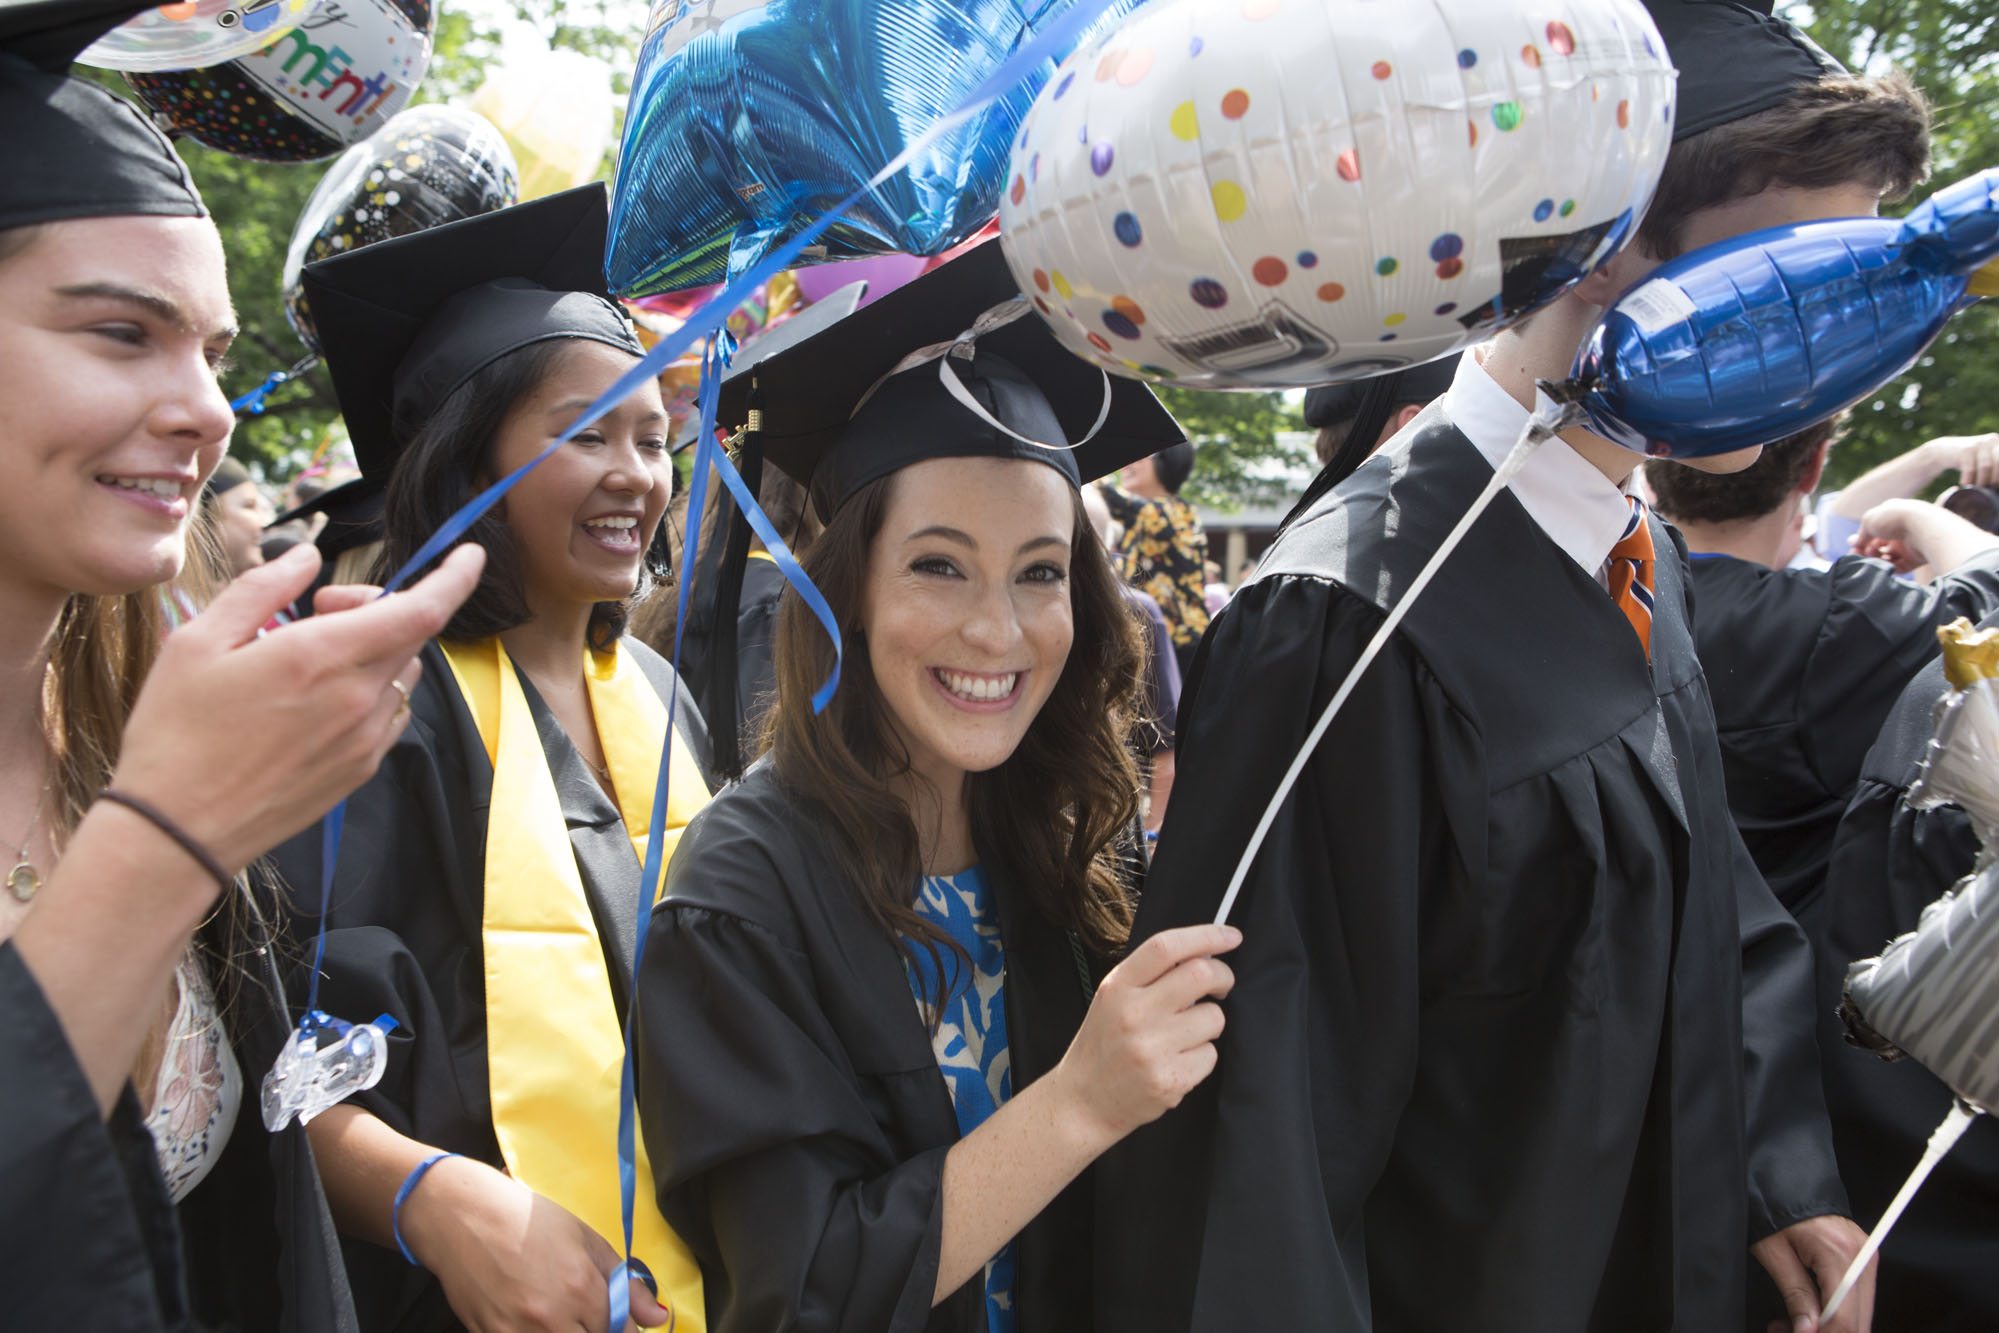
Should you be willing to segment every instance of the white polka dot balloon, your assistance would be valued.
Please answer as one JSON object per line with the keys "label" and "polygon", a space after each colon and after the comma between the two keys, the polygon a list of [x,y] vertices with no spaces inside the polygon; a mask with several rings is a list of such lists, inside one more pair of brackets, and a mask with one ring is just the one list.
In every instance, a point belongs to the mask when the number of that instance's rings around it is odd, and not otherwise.
{"label": "white polka dot balloon", "polygon": [[1675,73],[1641,0],[1161,0],[1064,63],[1037,98],[1015,147],[998,218],[1013,274],[1067,346],[1117,372],[1199,388],[1291,387],[1359,378],[1453,353],[1547,302],[1612,254],[1636,228],[1670,147]]}

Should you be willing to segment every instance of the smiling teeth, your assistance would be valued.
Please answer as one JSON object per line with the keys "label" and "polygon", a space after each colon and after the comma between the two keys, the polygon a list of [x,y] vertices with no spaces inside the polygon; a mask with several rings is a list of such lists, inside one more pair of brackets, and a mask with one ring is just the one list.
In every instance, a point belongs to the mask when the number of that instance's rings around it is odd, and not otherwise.
{"label": "smiling teeth", "polygon": [[110,476],[101,476],[99,480],[112,484],[121,489],[140,491],[153,494],[165,499],[176,499],[182,495],[182,487],[179,482],[163,479],[135,479]]}
{"label": "smiling teeth", "polygon": [[977,676],[940,669],[937,673],[939,680],[955,695],[971,702],[991,702],[1006,698],[1012,694],[1017,682],[1017,673],[1009,673],[999,677]]}
{"label": "smiling teeth", "polygon": [[636,527],[638,521],[636,517],[628,516],[622,516],[589,520],[585,521],[585,526],[608,528],[615,530],[628,530]]}

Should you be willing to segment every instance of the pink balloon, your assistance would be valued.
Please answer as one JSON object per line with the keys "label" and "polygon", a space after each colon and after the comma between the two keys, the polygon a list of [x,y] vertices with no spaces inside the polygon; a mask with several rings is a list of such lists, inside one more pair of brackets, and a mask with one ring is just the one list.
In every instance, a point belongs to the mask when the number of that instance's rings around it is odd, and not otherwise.
{"label": "pink balloon", "polygon": [[865,305],[911,281],[924,272],[928,261],[920,257],[897,253],[849,261],[799,268],[794,272],[800,291],[808,300],[817,302],[855,281],[866,281],[868,285],[861,304]]}

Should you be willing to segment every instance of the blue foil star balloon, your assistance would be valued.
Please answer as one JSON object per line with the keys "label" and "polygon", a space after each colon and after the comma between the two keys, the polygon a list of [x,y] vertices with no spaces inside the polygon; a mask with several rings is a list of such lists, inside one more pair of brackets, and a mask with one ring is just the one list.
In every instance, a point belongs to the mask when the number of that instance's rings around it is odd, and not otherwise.
{"label": "blue foil star balloon", "polygon": [[1856,218],[1772,228],[1690,253],[1661,267],[1612,306],[1575,363],[1574,378],[1590,388],[1582,402],[1599,434],[1655,457],[1696,458],[1748,448],[1788,436],[1870,396],[1910,368],[1954,313],[1982,297],[1999,295],[1999,168],[1947,187],[1902,219]]}
{"label": "blue foil star balloon", "polygon": [[[934,122],[953,110],[1039,28],[1073,7],[1077,0],[655,0],[634,78],[615,182],[607,272],[613,291],[639,297],[732,278],[881,171]],[[940,137],[836,224],[810,259],[831,261],[895,252],[936,256],[969,238],[995,216],[1012,141],[1055,60],[1041,71]],[[1085,39],[1137,6],[1122,0],[1098,19]]]}

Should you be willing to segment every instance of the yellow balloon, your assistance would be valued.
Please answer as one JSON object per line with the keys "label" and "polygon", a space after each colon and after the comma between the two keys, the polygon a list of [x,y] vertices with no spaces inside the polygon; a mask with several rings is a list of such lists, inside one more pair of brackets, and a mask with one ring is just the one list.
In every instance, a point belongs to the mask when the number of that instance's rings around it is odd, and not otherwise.
{"label": "yellow balloon", "polygon": [[519,169],[522,202],[582,185],[594,178],[612,141],[614,102],[610,71],[602,62],[570,49],[531,51],[507,61],[491,72],[469,101],[469,108],[491,120],[511,146]]}

